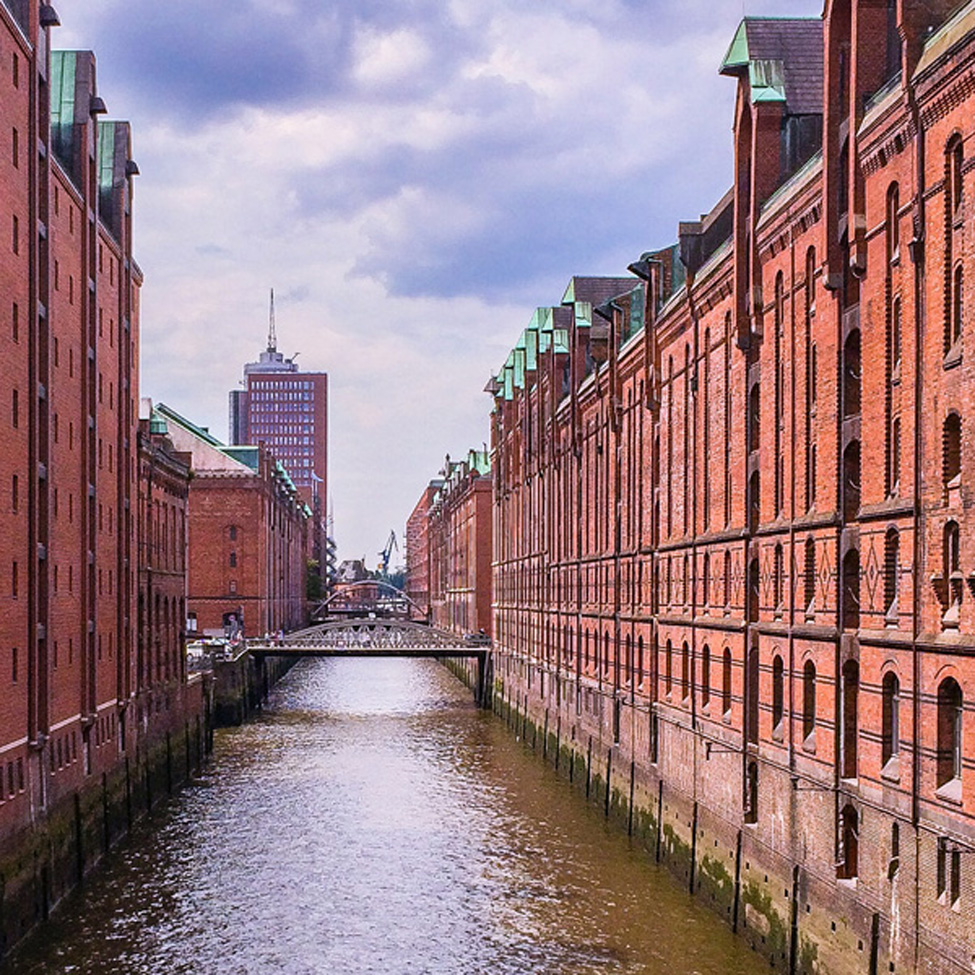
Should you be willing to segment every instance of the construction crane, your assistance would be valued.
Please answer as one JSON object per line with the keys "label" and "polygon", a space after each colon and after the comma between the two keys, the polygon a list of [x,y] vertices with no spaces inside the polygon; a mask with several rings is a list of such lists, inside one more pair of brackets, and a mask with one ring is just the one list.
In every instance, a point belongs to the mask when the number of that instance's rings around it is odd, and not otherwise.
{"label": "construction crane", "polygon": [[388,539],[384,548],[379,554],[382,560],[379,566],[381,572],[384,579],[388,577],[388,569],[393,550],[399,551],[397,537],[395,531],[391,529]]}

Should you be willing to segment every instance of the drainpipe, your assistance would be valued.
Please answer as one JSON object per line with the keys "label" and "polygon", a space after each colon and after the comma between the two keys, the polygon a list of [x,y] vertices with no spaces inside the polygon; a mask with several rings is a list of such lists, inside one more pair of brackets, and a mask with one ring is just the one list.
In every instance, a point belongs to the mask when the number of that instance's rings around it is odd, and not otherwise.
{"label": "drainpipe", "polygon": [[[925,222],[925,133],[913,85],[909,82],[904,86],[915,133],[914,180],[916,190],[913,206],[913,238],[909,246],[914,272],[914,339],[915,343],[913,505],[914,537],[912,551],[912,590],[913,602],[911,643],[912,657],[912,821],[915,837],[915,879],[920,875],[920,769],[919,754],[921,730],[920,712],[921,674],[918,646],[921,622],[920,617],[922,594],[922,565],[921,552],[924,541],[921,532],[923,526],[921,485],[922,481],[923,415],[922,396],[923,344],[925,336],[924,266]],[[919,940],[920,885],[916,880],[914,914],[914,965],[918,966],[920,949]]]}

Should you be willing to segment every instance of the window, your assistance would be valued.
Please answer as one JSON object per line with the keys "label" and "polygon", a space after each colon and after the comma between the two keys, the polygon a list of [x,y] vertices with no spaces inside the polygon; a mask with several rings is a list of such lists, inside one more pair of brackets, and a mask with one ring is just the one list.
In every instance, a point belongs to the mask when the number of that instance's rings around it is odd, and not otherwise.
{"label": "window", "polygon": [[860,565],[859,554],[856,549],[851,549],[843,559],[842,568],[842,627],[846,630],[855,630],[859,628],[860,597]]}
{"label": "window", "polygon": [[888,624],[896,625],[898,621],[898,605],[897,607],[899,572],[899,532],[894,528],[890,528],[885,535],[884,564],[884,599],[885,619]]}
{"label": "window", "polygon": [[17,512],[19,508],[19,480],[17,474],[12,475],[11,490],[11,507],[13,512]]}
{"label": "window", "polygon": [[777,655],[773,658],[772,678],[772,720],[773,734],[781,738],[784,713],[784,664],[781,656]]}
{"label": "window", "polygon": [[945,503],[949,503],[952,490],[960,486],[961,470],[961,419],[957,413],[953,412],[944,420],[943,431],[943,476],[944,498]]}
{"label": "window", "polygon": [[19,222],[18,218],[15,214],[12,218],[12,249],[14,254],[19,254]]}
{"label": "window", "polygon": [[236,551],[231,551],[229,555],[229,563],[230,567],[237,567],[237,555]]}
{"label": "window", "polygon": [[892,263],[898,260],[899,256],[899,189],[897,183],[893,183],[888,190],[887,199],[887,208],[885,230],[885,234],[887,246],[887,256],[888,262]]}
{"label": "window", "polygon": [[19,168],[19,134],[17,128],[12,128],[12,164],[15,168]]}
{"label": "window", "polygon": [[844,370],[843,374],[844,384],[844,418],[859,415],[861,408],[861,345],[859,329],[854,329],[847,338],[844,348]]}
{"label": "window", "polygon": [[816,668],[813,660],[807,660],[804,666],[803,673],[803,734],[804,744],[807,748],[814,747],[814,734],[816,726]]}
{"label": "window", "polygon": [[781,616],[784,606],[784,550],[782,545],[778,544],[775,548],[774,553],[774,602],[776,614]]}
{"label": "window", "polygon": [[804,548],[804,598],[806,617],[814,616],[815,608],[816,564],[815,540],[811,537],[806,540]]}
{"label": "window", "polygon": [[960,263],[954,269],[952,281],[949,338],[949,351],[961,340],[963,319],[963,269]]}
{"label": "window", "polygon": [[938,840],[937,855],[937,892],[939,901],[943,904],[957,910],[959,906],[961,887],[961,851],[949,845],[949,841],[941,836]]}
{"label": "window", "polygon": [[708,645],[704,645],[702,652],[702,667],[701,682],[702,704],[703,708],[708,708],[710,701],[710,677],[711,655],[710,649]]}
{"label": "window", "polygon": [[682,699],[684,703],[688,702],[690,695],[690,652],[688,643],[685,641],[682,646],[681,690]]}
{"label": "window", "polygon": [[937,782],[939,793],[950,790],[950,797],[961,800],[963,699],[960,686],[954,678],[950,677],[942,681],[938,689],[937,760]]}
{"label": "window", "polygon": [[847,804],[840,814],[837,865],[837,879],[854,880],[858,877],[858,814],[852,804]]}
{"label": "window", "polygon": [[723,652],[722,671],[722,712],[726,720],[730,720],[732,705],[732,657],[731,650],[727,648]]}
{"label": "window", "polygon": [[668,697],[672,694],[673,670],[673,650],[671,641],[668,638],[665,648],[665,692]]}
{"label": "window", "polygon": [[724,595],[724,604],[726,611],[730,610],[731,600],[731,586],[732,564],[732,559],[730,551],[726,550],[724,554],[724,575],[723,579]]}
{"label": "window", "polygon": [[841,711],[840,734],[841,777],[847,779],[856,779],[858,774],[858,711],[859,669],[857,661],[850,659],[844,664],[841,674]]}
{"label": "window", "polygon": [[703,611],[706,613],[710,602],[710,558],[709,553],[705,553],[703,558],[702,577],[701,584]]}
{"label": "window", "polygon": [[945,189],[947,196],[947,208],[951,218],[959,217],[963,201],[963,178],[964,150],[961,136],[957,134],[948,142],[946,157],[947,180]]}
{"label": "window", "polygon": [[884,676],[882,686],[882,763],[886,772],[896,773],[895,769],[890,768],[891,761],[896,759],[899,753],[899,717],[900,695],[899,679],[894,672],[888,671]]}
{"label": "window", "polygon": [[943,622],[947,627],[957,628],[963,591],[963,578],[960,569],[960,532],[958,522],[948,520],[943,531],[943,561],[941,586],[944,597],[945,612],[943,616]]}
{"label": "window", "polygon": [[16,429],[19,427],[19,393],[17,389],[12,390],[11,409],[11,419],[12,427]]}

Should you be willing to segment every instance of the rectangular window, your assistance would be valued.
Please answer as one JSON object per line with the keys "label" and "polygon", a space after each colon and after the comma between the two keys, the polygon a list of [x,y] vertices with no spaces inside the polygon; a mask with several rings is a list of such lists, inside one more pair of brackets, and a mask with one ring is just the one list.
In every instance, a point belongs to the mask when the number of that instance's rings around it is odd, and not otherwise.
{"label": "rectangular window", "polygon": [[12,128],[12,163],[15,168],[19,168],[19,134],[17,128]]}
{"label": "rectangular window", "polygon": [[11,496],[11,507],[13,512],[17,512],[19,508],[19,479],[17,474],[12,475]]}
{"label": "rectangular window", "polygon": [[17,561],[12,562],[11,579],[11,594],[13,598],[18,598],[19,592],[19,567]]}
{"label": "rectangular window", "polygon": [[15,343],[19,342],[19,305],[15,301],[12,305],[12,318],[11,322],[12,332],[12,338]]}
{"label": "rectangular window", "polygon": [[15,214],[12,218],[12,249],[14,254],[19,254],[19,222],[18,218]]}
{"label": "rectangular window", "polygon": [[14,389],[12,392],[12,405],[11,420],[13,428],[18,428],[19,424],[19,395],[18,390]]}
{"label": "rectangular window", "polygon": [[11,680],[14,684],[18,683],[18,677],[19,653],[18,648],[14,647],[12,650],[11,661]]}

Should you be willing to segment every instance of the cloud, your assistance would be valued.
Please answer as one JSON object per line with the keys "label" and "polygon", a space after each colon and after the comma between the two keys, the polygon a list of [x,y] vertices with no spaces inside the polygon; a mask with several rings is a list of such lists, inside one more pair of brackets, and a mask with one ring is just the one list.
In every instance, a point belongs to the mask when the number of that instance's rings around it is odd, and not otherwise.
{"label": "cloud", "polygon": [[[228,392],[266,341],[268,288],[275,287],[279,341],[307,369],[326,369],[331,381],[330,485],[341,552],[348,557],[378,551],[391,526],[399,529],[447,451],[456,456],[487,438],[489,401],[481,390],[537,306],[557,301],[571,274],[618,274],[640,251],[672,242],[677,223],[709,209],[731,182],[731,115],[736,86],[716,72],[742,12],[739,0],[534,0],[244,0],[203,4],[188,0],[61,0],[58,46],[93,47],[98,56],[100,90],[114,114],[130,117],[141,172],[134,203],[137,257],[146,274],[142,315],[142,390],[224,434]],[[819,15],[820,0],[748,0],[749,14]]]}

